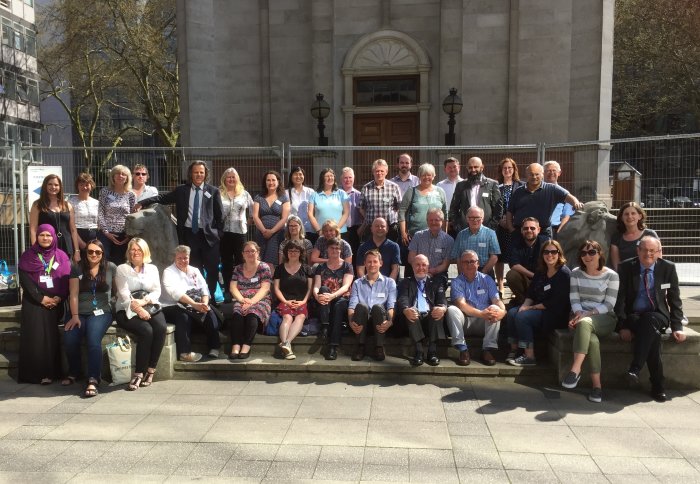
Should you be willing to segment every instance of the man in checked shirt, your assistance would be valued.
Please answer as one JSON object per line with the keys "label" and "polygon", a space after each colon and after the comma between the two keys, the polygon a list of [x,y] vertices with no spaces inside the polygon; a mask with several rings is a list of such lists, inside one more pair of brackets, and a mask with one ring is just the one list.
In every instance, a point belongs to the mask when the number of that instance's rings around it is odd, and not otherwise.
{"label": "man in checked shirt", "polygon": [[398,243],[399,236],[398,229],[398,210],[402,197],[400,187],[395,183],[386,179],[388,172],[388,163],[382,159],[378,159],[373,162],[372,168],[374,179],[363,186],[361,190],[361,196],[359,209],[364,218],[364,223],[358,230],[358,234],[365,240],[372,236],[368,229],[376,217],[381,217],[386,220],[389,228],[387,238]]}

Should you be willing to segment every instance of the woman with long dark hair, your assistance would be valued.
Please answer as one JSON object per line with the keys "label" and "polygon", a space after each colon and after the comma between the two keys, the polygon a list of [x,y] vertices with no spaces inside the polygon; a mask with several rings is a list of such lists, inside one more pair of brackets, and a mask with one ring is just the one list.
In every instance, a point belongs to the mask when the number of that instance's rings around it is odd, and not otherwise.
{"label": "woman with long dark hair", "polygon": [[91,192],[95,189],[96,185],[92,177],[89,173],[81,173],[76,177],[75,186],[77,194],[69,197],[68,201],[72,205],[74,213],[75,224],[78,236],[78,242],[81,253],[81,260],[85,255],[85,249],[88,242],[97,238],[97,223],[99,207],[99,201],[91,196]]}
{"label": "woman with long dark hair", "polygon": [[257,228],[256,241],[261,251],[260,259],[273,267],[278,264],[278,249],[283,237],[283,229],[290,211],[290,204],[279,173],[273,170],[268,170],[263,178],[261,193],[255,196],[253,207],[253,220]]}
{"label": "woman with long dark hair", "polygon": [[302,221],[307,238],[314,244],[318,235],[314,230],[308,215],[308,206],[312,199],[315,193],[313,188],[304,185],[305,177],[305,172],[301,166],[296,166],[291,169],[288,181],[288,188],[287,192],[289,197],[290,205],[290,213],[299,217]]}
{"label": "woman with long dark hair", "polygon": [[610,243],[610,266],[616,271],[620,262],[637,256],[636,249],[639,242],[643,236],[651,236],[658,239],[657,233],[653,230],[646,227],[646,221],[647,215],[643,208],[635,202],[629,202],[622,205],[618,212],[617,219],[617,231],[612,235]]}
{"label": "woman with long dark hair", "polygon": [[[504,158],[499,165],[498,181],[499,183],[498,187],[503,201],[504,211],[504,215],[508,208],[510,198],[514,190],[526,184],[519,177],[518,167],[515,161],[510,158]],[[503,293],[504,289],[504,264],[509,258],[512,241],[512,234],[508,229],[505,215],[499,222],[496,232],[501,252],[498,257],[498,261],[495,267],[496,278],[500,292]]]}
{"label": "woman with long dark hair", "polygon": [[62,383],[67,385],[75,382],[82,372],[82,352],[81,343],[84,337],[87,344],[87,383],[83,393],[86,398],[97,396],[97,387],[101,380],[102,356],[102,339],[113,320],[110,303],[113,281],[116,271],[116,265],[106,260],[102,243],[97,240],[87,241],[86,257],[72,267],[69,284],[70,294],[69,298],[71,317],[65,324],[64,344],[69,367],[68,374]]}

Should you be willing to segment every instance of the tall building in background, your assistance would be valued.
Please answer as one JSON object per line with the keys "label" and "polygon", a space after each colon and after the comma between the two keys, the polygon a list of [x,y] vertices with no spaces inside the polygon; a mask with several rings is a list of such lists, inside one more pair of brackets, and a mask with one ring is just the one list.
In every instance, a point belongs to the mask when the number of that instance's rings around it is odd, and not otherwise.
{"label": "tall building in background", "polygon": [[21,155],[26,160],[36,160],[40,155],[40,150],[31,148],[41,146],[42,125],[40,120],[39,97],[39,83],[37,71],[37,56],[34,0],[0,0],[0,23],[2,44],[0,51],[0,183],[4,187],[11,183],[10,172],[12,163],[7,163],[11,146],[20,141],[23,148]]}

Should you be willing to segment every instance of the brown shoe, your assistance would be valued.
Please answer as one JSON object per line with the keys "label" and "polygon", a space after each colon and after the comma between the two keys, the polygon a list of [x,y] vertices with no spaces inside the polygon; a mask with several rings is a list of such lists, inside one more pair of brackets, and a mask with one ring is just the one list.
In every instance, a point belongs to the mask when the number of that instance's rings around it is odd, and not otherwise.
{"label": "brown shoe", "polygon": [[353,354],[352,355],[351,360],[354,361],[360,361],[364,359],[365,355],[365,349],[364,345],[357,345]]}
{"label": "brown shoe", "polygon": [[374,359],[377,361],[384,361],[385,359],[385,354],[383,346],[377,346],[375,355]]}
{"label": "brown shoe", "polygon": [[496,360],[490,350],[483,350],[482,353],[482,361],[484,365],[489,366],[493,366],[496,364]]}
{"label": "brown shoe", "polygon": [[469,350],[463,350],[465,351],[460,351],[459,357],[457,361],[456,360],[457,365],[462,366],[468,366],[470,363],[470,355]]}

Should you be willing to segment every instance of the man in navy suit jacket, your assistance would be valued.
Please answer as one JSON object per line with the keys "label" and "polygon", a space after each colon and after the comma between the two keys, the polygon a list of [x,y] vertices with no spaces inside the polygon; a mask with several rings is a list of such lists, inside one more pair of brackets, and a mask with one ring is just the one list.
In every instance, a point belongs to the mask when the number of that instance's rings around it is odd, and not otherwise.
{"label": "man in navy suit jacket", "polygon": [[170,192],[143,200],[135,208],[147,207],[153,203],[168,204],[175,204],[175,210],[179,243],[191,247],[191,265],[205,271],[207,284],[211,294],[215,292],[218,279],[219,252],[220,232],[223,228],[222,203],[218,188],[205,183],[209,176],[209,171],[205,161],[197,160],[191,163],[188,168],[188,174],[190,182],[179,186]]}
{"label": "man in navy suit jacket", "polygon": [[634,334],[633,359],[627,377],[633,384],[639,381],[639,373],[645,362],[648,366],[652,388],[651,395],[654,400],[661,402],[665,401],[663,367],[661,359],[661,336],[670,325],[673,340],[680,344],[686,339],[682,323],[683,317],[678,278],[675,265],[661,258],[661,243],[657,238],[650,236],[643,236],[637,247],[638,257],[623,262],[619,267],[620,287],[615,310],[620,322],[619,335],[625,341],[631,341]]}

